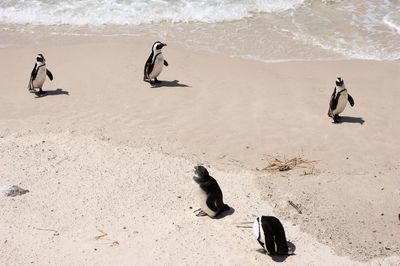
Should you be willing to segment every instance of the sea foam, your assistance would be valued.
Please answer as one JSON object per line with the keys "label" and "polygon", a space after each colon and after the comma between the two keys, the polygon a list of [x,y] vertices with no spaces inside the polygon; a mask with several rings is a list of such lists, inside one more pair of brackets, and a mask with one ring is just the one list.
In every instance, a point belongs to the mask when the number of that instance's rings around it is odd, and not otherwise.
{"label": "sea foam", "polygon": [[234,0],[177,0],[173,1],[157,0],[145,1],[147,0],[127,0],[123,1],[113,0],[104,0],[96,1],[88,0],[74,1],[70,0],[64,1],[54,1],[36,0],[26,1],[6,0],[0,2],[0,22],[5,23],[23,24],[27,23],[35,25],[60,25],[64,24],[75,25],[136,25],[149,23],[170,22],[204,22],[211,23],[236,20],[253,16],[257,13],[270,12],[281,12],[296,8],[302,4],[304,0],[285,0],[281,1],[269,0],[250,0],[246,1]]}

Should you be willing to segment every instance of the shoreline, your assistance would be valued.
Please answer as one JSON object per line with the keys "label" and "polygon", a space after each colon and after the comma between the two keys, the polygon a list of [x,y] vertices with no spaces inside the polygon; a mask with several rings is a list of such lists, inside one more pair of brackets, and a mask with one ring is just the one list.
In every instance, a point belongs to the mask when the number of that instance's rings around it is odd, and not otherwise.
{"label": "shoreline", "polygon": [[[50,25],[46,26],[42,25],[23,25],[21,30],[21,25],[9,24],[2,24],[3,28],[0,31],[0,38],[8,41],[1,44],[0,48],[5,48],[39,46],[70,45],[85,43],[120,42],[147,42],[151,43],[158,40],[172,44],[177,47],[196,52],[196,53],[250,60],[266,63],[297,62],[312,62],[349,61],[396,62],[400,62],[400,57],[392,59],[377,59],[372,56],[371,58],[367,55],[358,56],[354,55],[345,55],[340,52],[326,49],[314,44],[304,43],[294,39],[295,45],[299,51],[287,51],[276,54],[275,52],[281,50],[270,47],[267,49],[268,53],[262,49],[258,51],[256,47],[245,47],[243,39],[237,43],[238,47],[231,47],[226,50],[221,43],[216,47],[208,45],[214,41],[213,37],[205,37],[204,33],[200,36],[196,36],[196,32],[202,27],[210,27],[208,35],[213,36],[218,35],[218,30],[207,24],[203,25],[201,23],[179,24],[167,23],[165,24],[153,24],[137,26],[129,26],[107,25],[94,27],[90,26],[69,26],[63,25],[55,26]],[[234,30],[236,22],[224,22],[219,26],[221,31],[224,27]],[[279,45],[279,37],[275,35],[274,45]],[[184,39],[177,37],[184,32],[188,37]],[[288,40],[280,40],[286,42]],[[301,54],[300,58],[297,54]]]}
{"label": "shoreline", "polygon": [[[257,176],[246,182],[254,182],[249,191],[255,197],[251,204],[255,207],[266,205],[283,220],[297,224],[301,230],[333,248],[336,254],[347,255],[356,260],[372,263],[369,259],[395,255],[400,249],[396,239],[400,229],[399,221],[395,221],[400,194],[396,189],[399,161],[395,159],[400,149],[398,119],[391,115],[399,111],[395,100],[400,96],[396,88],[400,81],[399,62],[382,62],[357,60],[325,62],[300,62],[268,63],[208,54],[170,45],[165,48],[164,57],[171,65],[164,69],[160,77],[169,86],[154,88],[141,81],[142,68],[148,54],[149,43],[137,41],[133,43],[119,39],[100,42],[43,46],[41,50],[55,78],[53,82],[46,81],[44,90],[64,89],[70,95],[52,95],[37,99],[25,89],[38,46],[0,49],[0,53],[8,65],[1,68],[8,79],[7,86],[0,86],[0,134],[9,141],[10,136],[22,134],[24,149],[30,150],[30,136],[70,132],[107,141],[118,147],[149,147],[173,155],[208,164],[221,173],[229,172],[230,168],[250,170]],[[354,123],[332,124],[326,113],[333,83],[337,75],[342,75],[356,103],[354,108],[347,107],[343,115],[364,120],[364,124]],[[277,155],[291,157],[300,155],[309,160],[317,160],[316,174],[303,176],[301,171],[288,172],[288,176],[278,176],[262,172],[257,174],[255,168],[265,166],[264,158]],[[247,254],[258,264],[268,263],[269,258],[257,253],[255,240],[241,232],[249,244],[247,252],[239,259],[244,262]],[[245,196],[240,189],[241,176],[237,174],[231,194],[226,193],[226,197]],[[287,203],[289,199],[304,208],[304,215],[299,216]],[[216,175],[225,185],[224,191],[229,190],[230,178]],[[237,208],[226,222],[233,222],[242,210]],[[118,158],[113,157],[105,169],[112,170]],[[91,146],[70,138],[66,142],[78,145]],[[16,202],[34,200],[31,196],[16,198]],[[94,157],[89,160],[94,166],[103,163]],[[215,220],[195,220],[198,225],[204,221],[210,226]],[[84,173],[88,178],[97,174],[91,169]],[[63,141],[61,137],[55,137],[54,148]],[[287,259],[287,263],[297,264],[295,256]],[[145,216],[153,215],[152,209],[145,209]],[[146,185],[151,186],[163,182],[154,180]],[[45,175],[43,182],[51,182],[51,176]],[[18,149],[10,147],[6,152],[11,154]],[[8,172],[3,172],[0,178],[3,182]],[[73,154],[80,157],[78,150],[74,148]],[[119,181],[130,176],[121,174]],[[190,230],[189,219],[184,230]],[[323,254],[314,254],[316,258],[323,258]],[[29,165],[29,158],[20,159]],[[300,236],[296,243],[305,243]],[[168,169],[173,170],[170,165],[161,164]],[[114,207],[122,208],[116,200]],[[65,226],[57,216],[60,227]],[[246,208],[238,199],[237,205]],[[298,250],[305,248],[295,243]],[[225,232],[223,238],[232,234]],[[75,190],[71,183],[68,189]],[[105,251],[109,256],[114,251]],[[187,188],[181,184],[183,190],[187,192]],[[393,265],[399,261],[394,257]],[[67,173],[73,173],[73,166]],[[240,242],[234,249],[240,249]]]}

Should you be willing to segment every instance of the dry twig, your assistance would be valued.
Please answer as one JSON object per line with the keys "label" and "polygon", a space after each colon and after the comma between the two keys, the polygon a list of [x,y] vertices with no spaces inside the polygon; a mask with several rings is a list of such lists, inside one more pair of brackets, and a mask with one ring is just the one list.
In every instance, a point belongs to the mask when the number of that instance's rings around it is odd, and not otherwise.
{"label": "dry twig", "polygon": [[302,214],[302,211],[301,211],[299,206],[295,204],[290,200],[288,202],[292,207],[296,209],[299,214]]}
{"label": "dry twig", "polygon": [[53,235],[54,236],[58,236],[59,234],[57,230],[51,229],[45,229],[41,228],[33,227],[34,229],[42,231],[47,231],[54,232]]}

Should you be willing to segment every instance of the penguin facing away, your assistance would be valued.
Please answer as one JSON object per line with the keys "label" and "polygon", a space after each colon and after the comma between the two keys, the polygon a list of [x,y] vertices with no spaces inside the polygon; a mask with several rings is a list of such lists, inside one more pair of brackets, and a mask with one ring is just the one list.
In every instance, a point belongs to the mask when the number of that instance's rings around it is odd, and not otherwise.
{"label": "penguin facing away", "polygon": [[168,63],[163,57],[163,55],[161,49],[165,46],[167,46],[167,44],[158,41],[153,44],[151,53],[146,62],[144,68],[144,76],[143,80],[153,85],[156,83],[160,83],[160,82],[157,78],[160,74],[162,71],[164,65],[168,67]]}
{"label": "penguin facing away", "polygon": [[354,104],[354,101],[350,94],[348,94],[348,92],[341,77],[336,78],[336,85],[330,100],[329,107],[328,116],[334,119],[334,123],[338,123],[339,122],[341,117],[340,118],[339,114],[342,113],[346,106],[348,101],[353,108]]}
{"label": "penguin facing away", "polygon": [[216,180],[211,176],[209,174],[206,168],[200,165],[194,167],[194,174],[193,179],[198,186],[198,190],[197,190],[200,203],[200,209],[196,210],[199,211],[195,216],[204,216],[208,215],[209,217],[213,218],[217,216],[222,212],[229,210],[231,208],[226,204],[224,204],[223,199],[223,195],[221,190]]}
{"label": "penguin facing away", "polygon": [[256,218],[253,224],[253,234],[257,239],[258,242],[269,255],[293,255],[293,253],[289,251],[286,238],[285,232],[283,226],[279,220],[279,219],[273,216],[260,216]]}
{"label": "penguin facing away", "polygon": [[36,93],[35,89],[39,89],[39,95],[41,95],[45,93],[42,89],[42,87],[45,81],[46,77],[46,75],[48,76],[50,80],[53,80],[53,76],[51,72],[47,69],[46,65],[46,61],[43,55],[42,54],[38,54],[36,58],[36,62],[33,69],[31,73],[30,80],[28,86],[28,90],[32,93]]}

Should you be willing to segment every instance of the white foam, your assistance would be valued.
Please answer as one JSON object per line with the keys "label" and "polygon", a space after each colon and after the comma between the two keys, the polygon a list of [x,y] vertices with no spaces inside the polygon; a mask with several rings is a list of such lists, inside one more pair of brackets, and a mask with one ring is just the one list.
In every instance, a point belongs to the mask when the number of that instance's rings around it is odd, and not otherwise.
{"label": "white foam", "polygon": [[205,22],[210,23],[236,20],[253,16],[257,13],[270,12],[281,12],[298,7],[302,4],[304,0],[284,0],[280,1],[270,0],[252,0],[248,1],[230,0],[225,0],[221,1],[215,0],[178,0],[172,1],[154,0],[150,1],[142,0],[129,0],[125,1],[109,0],[94,1],[90,0],[72,1],[45,1],[41,0],[21,1],[10,1],[0,2],[0,22],[7,23],[42,25],[58,25],[62,24],[79,25],[135,25],[151,23],[156,23],[165,21],[172,22]]}
{"label": "white foam", "polygon": [[[400,10],[399,12],[387,14],[383,19],[383,21],[389,28],[394,29],[399,35],[400,33]],[[397,19],[396,17],[397,15]]]}
{"label": "white foam", "polygon": [[300,33],[295,33],[295,39],[304,41],[304,42],[321,48],[328,51],[332,51],[347,58],[351,59],[374,60],[383,60],[392,61],[400,59],[400,50],[392,52],[387,51],[380,43],[375,43],[371,41],[367,40],[357,40],[339,39],[333,40],[320,38],[313,36],[308,35],[304,35]]}

